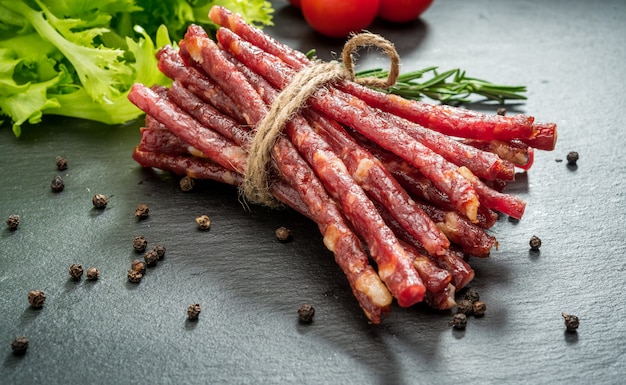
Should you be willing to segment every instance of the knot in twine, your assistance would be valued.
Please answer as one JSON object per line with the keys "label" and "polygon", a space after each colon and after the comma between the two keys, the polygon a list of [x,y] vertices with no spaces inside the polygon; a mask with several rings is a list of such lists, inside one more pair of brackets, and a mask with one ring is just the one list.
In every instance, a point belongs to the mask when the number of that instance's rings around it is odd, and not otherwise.
{"label": "knot in twine", "polygon": [[[269,167],[272,149],[284,127],[306,104],[309,97],[325,84],[342,80],[350,80],[362,85],[380,88],[387,88],[395,84],[399,74],[399,56],[392,43],[378,35],[367,32],[352,36],[345,44],[342,51],[342,63],[335,61],[327,62],[315,61],[297,73],[289,84],[281,91],[272,104],[267,114],[256,126],[256,131],[249,150],[247,164],[240,192],[247,201],[273,207],[281,206],[270,192],[269,177]],[[372,77],[355,78],[353,55],[359,48],[373,46],[381,50],[391,61],[387,79]]]}

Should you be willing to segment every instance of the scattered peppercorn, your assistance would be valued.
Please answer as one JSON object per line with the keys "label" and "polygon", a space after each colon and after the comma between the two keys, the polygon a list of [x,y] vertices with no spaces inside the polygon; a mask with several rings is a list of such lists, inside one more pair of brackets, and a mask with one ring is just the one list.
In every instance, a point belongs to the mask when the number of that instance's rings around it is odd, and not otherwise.
{"label": "scattered peppercorn", "polygon": [[106,195],[102,194],[95,194],[92,199],[93,206],[97,209],[105,209],[108,203],[108,199]]}
{"label": "scattered peppercorn", "polygon": [[505,109],[507,108],[502,107],[497,109],[497,115],[501,115],[502,116],[506,115],[507,110]]}
{"label": "scattered peppercorn", "polygon": [[541,239],[538,237],[534,235],[533,235],[530,240],[529,243],[531,250],[536,251],[537,251],[540,249],[541,245]]}
{"label": "scattered peppercorn", "polygon": [[577,162],[579,158],[579,156],[578,152],[574,151],[572,151],[568,153],[566,158],[567,160],[567,164],[570,165],[576,165]]}
{"label": "scattered peppercorn", "polygon": [[165,246],[161,244],[157,244],[159,245],[154,246],[152,250],[153,251],[157,254],[157,256],[158,260],[162,260],[164,258],[166,250]]}
{"label": "scattered peppercorn", "polygon": [[147,205],[143,204],[139,204],[136,209],[135,213],[135,217],[139,219],[144,219],[148,217],[149,215],[149,208]]}
{"label": "scattered peppercorn", "polygon": [[149,251],[144,254],[144,260],[147,266],[151,267],[156,265],[159,258],[157,253],[154,249]]}
{"label": "scattered peppercorn", "polygon": [[564,313],[562,313],[562,318],[563,316],[567,332],[575,332],[576,330],[579,326],[579,319],[577,316]]}
{"label": "scattered peppercorn", "polygon": [[51,182],[51,188],[53,191],[58,192],[62,191],[64,188],[64,183],[63,179],[59,176],[58,175],[54,177]]}
{"label": "scattered peppercorn", "polygon": [[142,274],[144,274],[146,269],[146,263],[143,261],[137,259],[137,260],[132,261],[131,265],[131,269]]}
{"label": "scattered peppercorn", "polygon": [[69,269],[69,273],[71,277],[75,280],[79,280],[82,277],[83,273],[83,267],[79,264],[72,264]]}
{"label": "scattered peppercorn", "polygon": [[472,315],[473,311],[473,302],[467,299],[463,299],[457,302],[457,313],[461,313],[467,315]]}
{"label": "scattered peppercorn", "polygon": [[466,328],[467,321],[467,317],[465,314],[461,313],[456,313],[453,317],[452,322],[451,320],[450,325],[456,329],[462,330]]}
{"label": "scattered peppercorn", "polygon": [[33,290],[28,293],[28,300],[29,304],[35,308],[40,308],[44,305],[46,298],[45,293],[41,290]]}
{"label": "scattered peppercorn", "polygon": [[127,276],[129,281],[132,283],[139,283],[143,277],[143,275],[141,272],[131,269],[132,270],[128,270]]}
{"label": "scattered peppercorn", "polygon": [[276,237],[279,241],[284,242],[289,241],[291,238],[291,231],[285,227],[282,226],[275,230],[275,233]]}
{"label": "scattered peppercorn", "polygon": [[56,159],[56,164],[57,168],[59,171],[63,171],[67,169],[68,168],[68,164],[67,159],[61,156],[57,156]]}
{"label": "scattered peppercorn", "polygon": [[198,319],[201,312],[201,305],[198,303],[193,304],[189,305],[187,309],[188,319],[194,321]]}
{"label": "scattered peppercorn", "polygon": [[195,183],[194,179],[188,176],[184,176],[186,177],[181,178],[179,182],[180,187],[183,192],[188,192],[194,189]]}
{"label": "scattered peppercorn", "polygon": [[200,216],[195,218],[195,221],[199,230],[208,230],[210,227],[211,222],[209,217],[206,215],[202,215]]}
{"label": "scattered peppercorn", "polygon": [[464,298],[472,302],[473,303],[477,301],[479,301],[480,297],[478,292],[476,290],[469,288],[465,293]]}
{"label": "scattered peppercorn", "polygon": [[309,304],[302,304],[299,308],[297,314],[298,312],[298,317],[300,322],[303,323],[311,323],[315,314],[315,310],[314,307]]}
{"label": "scattered peppercorn", "polygon": [[140,253],[145,251],[147,247],[147,241],[145,237],[143,236],[136,236],[133,240],[133,247],[135,251],[140,252]]}
{"label": "scattered peppercorn", "polygon": [[16,214],[12,214],[6,219],[6,223],[9,229],[9,230],[13,231],[16,230],[19,225],[20,221],[20,216]]}
{"label": "scattered peppercorn", "polygon": [[26,350],[27,350],[29,345],[29,341],[26,337],[22,336],[17,336],[12,342],[11,347],[14,354],[19,354],[17,355],[25,354]]}
{"label": "scattered peppercorn", "polygon": [[480,301],[477,301],[473,303],[473,312],[474,316],[479,317],[485,316],[484,315],[486,311],[486,305],[484,302]]}
{"label": "scattered peppercorn", "polygon": [[100,273],[99,269],[98,269],[94,267],[90,267],[89,269],[88,267],[86,274],[86,278],[89,280],[97,280],[99,277]]}

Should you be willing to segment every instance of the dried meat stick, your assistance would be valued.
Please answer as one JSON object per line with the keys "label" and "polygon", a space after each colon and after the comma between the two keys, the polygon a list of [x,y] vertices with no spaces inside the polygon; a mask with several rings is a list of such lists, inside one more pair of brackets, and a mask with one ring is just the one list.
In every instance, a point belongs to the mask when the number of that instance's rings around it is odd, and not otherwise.
{"label": "dried meat stick", "polygon": [[[340,82],[340,86],[347,84],[353,87],[352,91],[359,94],[358,96],[367,99],[379,108],[411,120],[410,116],[420,111],[423,115],[421,119],[423,126],[434,129],[432,122],[436,123],[442,133],[455,136],[487,140],[494,139],[507,140],[512,139],[531,138],[536,135],[540,127],[532,126],[534,119],[526,115],[502,116],[498,115],[492,116],[444,105],[440,106],[417,101],[409,102],[405,99],[398,96],[383,93],[349,82]],[[213,6],[209,13],[210,19],[216,24],[232,31],[247,41],[265,51],[279,58],[293,68],[299,70],[304,66],[310,64],[310,60],[302,53],[287,46],[247,23],[238,15],[221,6]],[[411,112],[404,111],[405,104],[414,104],[417,111]],[[545,135],[546,150],[549,146],[551,135]],[[398,102],[397,106],[393,109],[393,102]]]}
{"label": "dried meat stick", "polygon": [[138,146],[133,151],[132,158],[143,167],[151,167],[172,172],[178,175],[186,175],[198,179],[209,179],[234,186],[238,186],[242,180],[241,174],[223,167],[207,159],[204,159],[189,155],[178,155],[141,150]]}
{"label": "dried meat stick", "polygon": [[500,140],[505,141],[524,138],[530,138],[536,134],[533,117],[519,114],[508,116],[485,114],[457,107],[445,105],[436,105],[415,100],[411,100],[395,95],[371,89],[352,82],[342,82],[337,86],[342,90],[363,100],[371,106],[385,111],[446,135],[465,138],[483,140]]}
{"label": "dried meat stick", "polygon": [[135,82],[128,95],[129,100],[147,114],[151,116],[164,125],[184,141],[191,144],[215,162],[229,169],[242,173],[246,166],[247,153],[239,146],[210,130],[206,130],[201,124],[168,100],[160,96],[156,92],[141,84]]}
{"label": "dried meat stick", "polygon": [[449,272],[439,267],[428,257],[421,253],[412,246],[405,242],[401,242],[402,246],[411,258],[413,264],[420,276],[428,292],[437,292],[443,290],[451,281],[452,277]]}
{"label": "dried meat stick", "polygon": [[[253,97],[254,94],[258,95],[254,89],[246,80],[243,74],[240,73],[231,62],[226,59],[221,53],[215,42],[212,41],[201,27],[192,24],[188,27],[184,40],[186,50],[193,60],[221,87],[225,94],[229,95],[238,104],[240,111],[244,112],[248,124],[253,125],[262,120],[267,110],[264,102],[259,97]],[[222,76],[225,80],[220,82],[219,76]]]}
{"label": "dried meat stick", "polygon": [[[443,191],[446,192],[459,211],[472,220],[476,220],[476,213],[480,202],[472,186],[459,172],[459,168],[411,137],[406,133],[394,128],[378,116],[379,114],[358,100],[346,100],[347,94],[343,94],[335,89],[321,87],[309,100],[310,105],[318,111],[327,115],[333,119],[356,129],[361,133],[382,147],[404,158],[417,168]],[[221,44],[227,49],[239,60],[263,76],[275,86],[281,89],[288,84],[293,71],[274,58],[242,41],[229,31],[222,28],[217,32]]]}
{"label": "dried meat stick", "polygon": [[436,259],[437,264],[452,273],[452,283],[455,287],[457,291],[465,287],[473,280],[475,273],[471,267],[464,259],[464,253],[450,249],[448,249],[447,253],[441,258]]}
{"label": "dried meat stick", "polygon": [[449,284],[446,288],[438,292],[432,293],[428,291],[425,297],[425,302],[432,308],[436,310],[449,310],[457,305],[455,298],[456,289],[453,284]]}
{"label": "dried meat stick", "polygon": [[[330,149],[321,148],[324,144],[311,129],[304,135],[303,130],[307,125],[303,118],[299,120],[297,130],[294,121],[287,122],[285,132],[298,147],[299,151],[316,171],[316,175],[324,181],[324,186],[332,196],[341,201],[343,211],[360,234],[369,245],[370,254],[378,264],[378,274],[401,306],[408,307],[422,300],[425,289],[408,256],[379,216],[362,190],[345,171],[345,166]],[[208,75],[212,77],[239,105],[240,109],[248,111],[250,117],[256,117],[257,121],[249,122],[254,124],[263,119],[268,110],[261,98],[232,63],[222,55],[220,50],[201,28],[190,26],[185,36],[187,49],[193,59],[199,63]],[[279,139],[274,147],[279,150],[288,149],[288,141]],[[277,161],[282,172],[282,165]]]}
{"label": "dried meat stick", "polygon": [[518,140],[504,141],[498,140],[482,141],[484,140],[464,139],[462,142],[485,151],[488,151],[497,154],[500,158],[505,159],[513,163],[516,167],[527,170],[532,166],[534,159],[534,148]]}
{"label": "dried meat stick", "polygon": [[140,130],[141,136],[140,141],[137,147],[139,150],[149,152],[157,152],[170,155],[190,155],[192,151],[194,151],[193,147],[189,145],[173,134],[166,129],[158,129],[143,127]]}
{"label": "dried meat stick", "polygon": [[534,126],[535,131],[534,135],[530,138],[520,138],[521,141],[536,149],[549,151],[554,150],[556,144],[557,138],[557,127],[555,123],[536,123]]}
{"label": "dried meat stick", "polygon": [[233,117],[241,116],[233,101],[219,89],[212,80],[196,68],[190,67],[184,64],[179,52],[170,46],[164,46],[157,52],[158,66],[159,70],[170,79],[177,80],[203,100],[223,112],[228,116]]}
{"label": "dried meat stick", "polygon": [[295,68],[299,65],[310,62],[304,54],[285,45],[279,42],[263,32],[259,29],[252,26],[245,22],[241,16],[221,6],[213,6],[209,12],[209,18],[217,25],[230,30],[256,46],[273,55],[278,57],[290,66]]}
{"label": "dried meat stick", "polygon": [[437,207],[421,202],[416,202],[429,216],[437,225],[450,241],[458,246],[467,254],[478,257],[488,257],[493,247],[497,247],[497,243],[496,238],[486,233],[484,229],[466,219],[455,211],[447,211]]}

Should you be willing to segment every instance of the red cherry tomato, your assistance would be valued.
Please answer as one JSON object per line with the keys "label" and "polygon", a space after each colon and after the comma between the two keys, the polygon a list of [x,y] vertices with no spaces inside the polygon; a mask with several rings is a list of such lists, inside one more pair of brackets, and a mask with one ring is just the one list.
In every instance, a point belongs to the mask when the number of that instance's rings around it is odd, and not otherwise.
{"label": "red cherry tomato", "polygon": [[301,0],[289,0],[289,3],[294,6],[298,8],[302,7],[301,6]]}
{"label": "red cherry tomato", "polygon": [[392,22],[401,23],[416,20],[433,2],[433,0],[380,0],[380,6],[378,16],[382,19]]}
{"label": "red cherry tomato", "polygon": [[380,0],[301,0],[301,8],[305,19],[310,26],[315,30],[327,36],[337,38],[342,38],[347,36],[352,32],[359,32],[368,27],[377,16]]}

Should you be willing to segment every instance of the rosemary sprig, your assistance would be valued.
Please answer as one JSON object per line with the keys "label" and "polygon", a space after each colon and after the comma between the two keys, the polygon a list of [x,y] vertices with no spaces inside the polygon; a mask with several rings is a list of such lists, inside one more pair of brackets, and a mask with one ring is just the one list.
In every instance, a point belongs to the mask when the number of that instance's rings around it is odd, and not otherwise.
{"label": "rosemary sprig", "polygon": [[[491,100],[503,103],[507,100],[523,100],[527,98],[522,93],[526,92],[526,86],[514,86],[495,84],[485,80],[466,76],[466,72],[456,68],[441,73],[435,65],[423,69],[400,74],[395,85],[382,91],[398,95],[406,98],[419,100],[424,97],[450,104],[471,102],[471,95],[479,95]],[[354,76],[359,77],[373,76],[380,78],[388,77],[388,71],[380,69],[358,71]],[[426,75],[431,76],[420,82]]]}
{"label": "rosemary sprig", "polygon": [[[526,86],[514,86],[495,84],[482,79],[466,76],[466,72],[458,68],[439,73],[436,65],[422,69],[400,74],[395,85],[387,89],[381,89],[381,91],[398,95],[406,98],[419,100],[425,97],[448,104],[456,104],[473,102],[470,97],[474,95],[480,95],[489,100],[503,103],[508,100],[524,100],[528,99],[522,94],[527,91]],[[368,77],[387,78],[388,71],[379,68],[355,72],[356,77]],[[315,59],[316,52],[314,48],[305,54],[310,59]],[[431,75],[429,79],[419,82],[425,75]]]}

